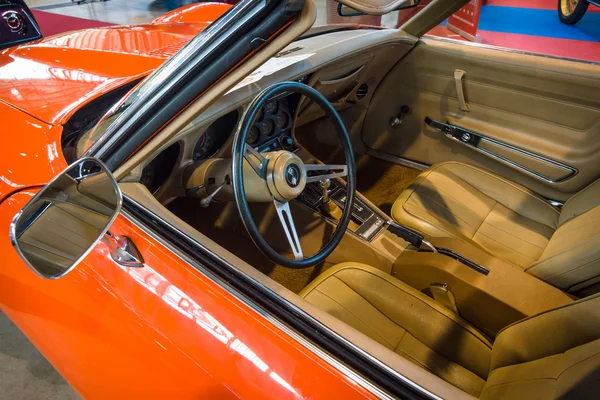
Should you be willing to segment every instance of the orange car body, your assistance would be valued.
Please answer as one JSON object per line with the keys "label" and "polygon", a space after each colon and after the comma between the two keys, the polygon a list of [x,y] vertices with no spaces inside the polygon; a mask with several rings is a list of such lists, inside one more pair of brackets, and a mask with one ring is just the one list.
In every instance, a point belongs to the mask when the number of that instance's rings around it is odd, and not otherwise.
{"label": "orange car body", "polygon": [[100,242],[74,270],[58,280],[41,279],[20,259],[8,235],[10,223],[38,189],[67,166],[60,144],[62,126],[81,106],[123,84],[147,75],[230,6],[217,4],[198,4],[171,13],[146,25],[97,29],[63,34],[0,52],[0,114],[4,144],[0,152],[0,230],[6,233],[0,241],[0,308],[26,335],[81,396],[93,399],[304,398],[364,398],[372,395],[298,342],[265,317],[193,267],[124,216],[120,216],[111,228],[112,233],[133,238],[145,261],[144,268],[125,268],[112,261],[105,244]]}

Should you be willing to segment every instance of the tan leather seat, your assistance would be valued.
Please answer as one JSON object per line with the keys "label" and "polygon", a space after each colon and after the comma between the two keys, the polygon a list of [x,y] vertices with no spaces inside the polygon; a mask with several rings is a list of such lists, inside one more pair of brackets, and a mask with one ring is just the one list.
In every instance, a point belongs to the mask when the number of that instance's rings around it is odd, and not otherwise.
{"label": "tan leather seat", "polygon": [[321,275],[299,294],[309,302],[338,318],[388,348],[470,394],[485,399],[521,399],[542,398],[546,399],[591,398],[600,391],[600,296],[593,296],[518,322],[502,330],[493,344],[473,327],[429,297],[378,269],[360,263],[344,263],[333,267]]}
{"label": "tan leather seat", "polygon": [[575,289],[594,283],[600,275],[600,181],[595,182],[568,200],[561,211],[548,203],[545,199],[523,187],[481,168],[457,162],[447,162],[433,166],[424,172],[399,196],[392,208],[392,217],[398,222],[431,237],[457,237],[482,248],[498,258],[503,259],[523,269],[527,272],[564,290]]}

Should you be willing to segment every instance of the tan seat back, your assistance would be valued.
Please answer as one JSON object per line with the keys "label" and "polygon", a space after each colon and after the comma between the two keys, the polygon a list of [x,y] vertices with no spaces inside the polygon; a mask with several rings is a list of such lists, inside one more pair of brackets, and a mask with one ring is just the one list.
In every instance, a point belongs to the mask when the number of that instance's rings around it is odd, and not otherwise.
{"label": "tan seat back", "polygon": [[599,286],[594,290],[589,292],[600,292],[600,180],[597,180],[580,192],[575,195],[566,202],[560,215],[558,228],[553,235],[539,260],[526,269],[527,272],[563,290],[574,292],[590,286]]}
{"label": "tan seat back", "polygon": [[600,390],[600,294],[586,298],[518,322],[502,330],[498,335],[492,349],[490,373],[480,397],[482,399],[579,399],[596,398]]}

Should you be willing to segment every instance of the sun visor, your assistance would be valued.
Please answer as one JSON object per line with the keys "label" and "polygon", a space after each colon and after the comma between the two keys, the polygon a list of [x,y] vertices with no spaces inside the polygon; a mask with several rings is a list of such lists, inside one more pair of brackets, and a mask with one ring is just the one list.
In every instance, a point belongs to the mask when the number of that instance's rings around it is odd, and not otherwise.
{"label": "sun visor", "polygon": [[335,0],[341,4],[341,13],[344,15],[356,15],[356,11],[367,15],[383,15],[392,12],[401,8],[406,8],[418,5],[420,0]]}

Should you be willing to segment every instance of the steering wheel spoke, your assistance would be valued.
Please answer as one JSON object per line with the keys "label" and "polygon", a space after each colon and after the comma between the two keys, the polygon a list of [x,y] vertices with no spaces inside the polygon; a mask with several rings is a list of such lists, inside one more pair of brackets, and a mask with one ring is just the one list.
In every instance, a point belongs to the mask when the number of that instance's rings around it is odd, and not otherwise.
{"label": "steering wheel spoke", "polygon": [[289,202],[281,202],[275,199],[273,199],[281,225],[282,225],[289,243],[296,262],[304,259],[300,243],[289,206]]}
{"label": "steering wheel spoke", "polygon": [[315,182],[327,179],[331,179],[339,177],[344,177],[348,175],[348,170],[347,165],[338,165],[316,164],[308,164],[304,165],[304,169],[307,173],[310,171],[333,171],[328,173],[315,175],[311,176],[307,176],[307,183]]}
{"label": "steering wheel spoke", "polygon": [[266,179],[266,170],[268,159],[264,157],[255,149],[250,145],[244,143],[244,157],[260,178]]}

